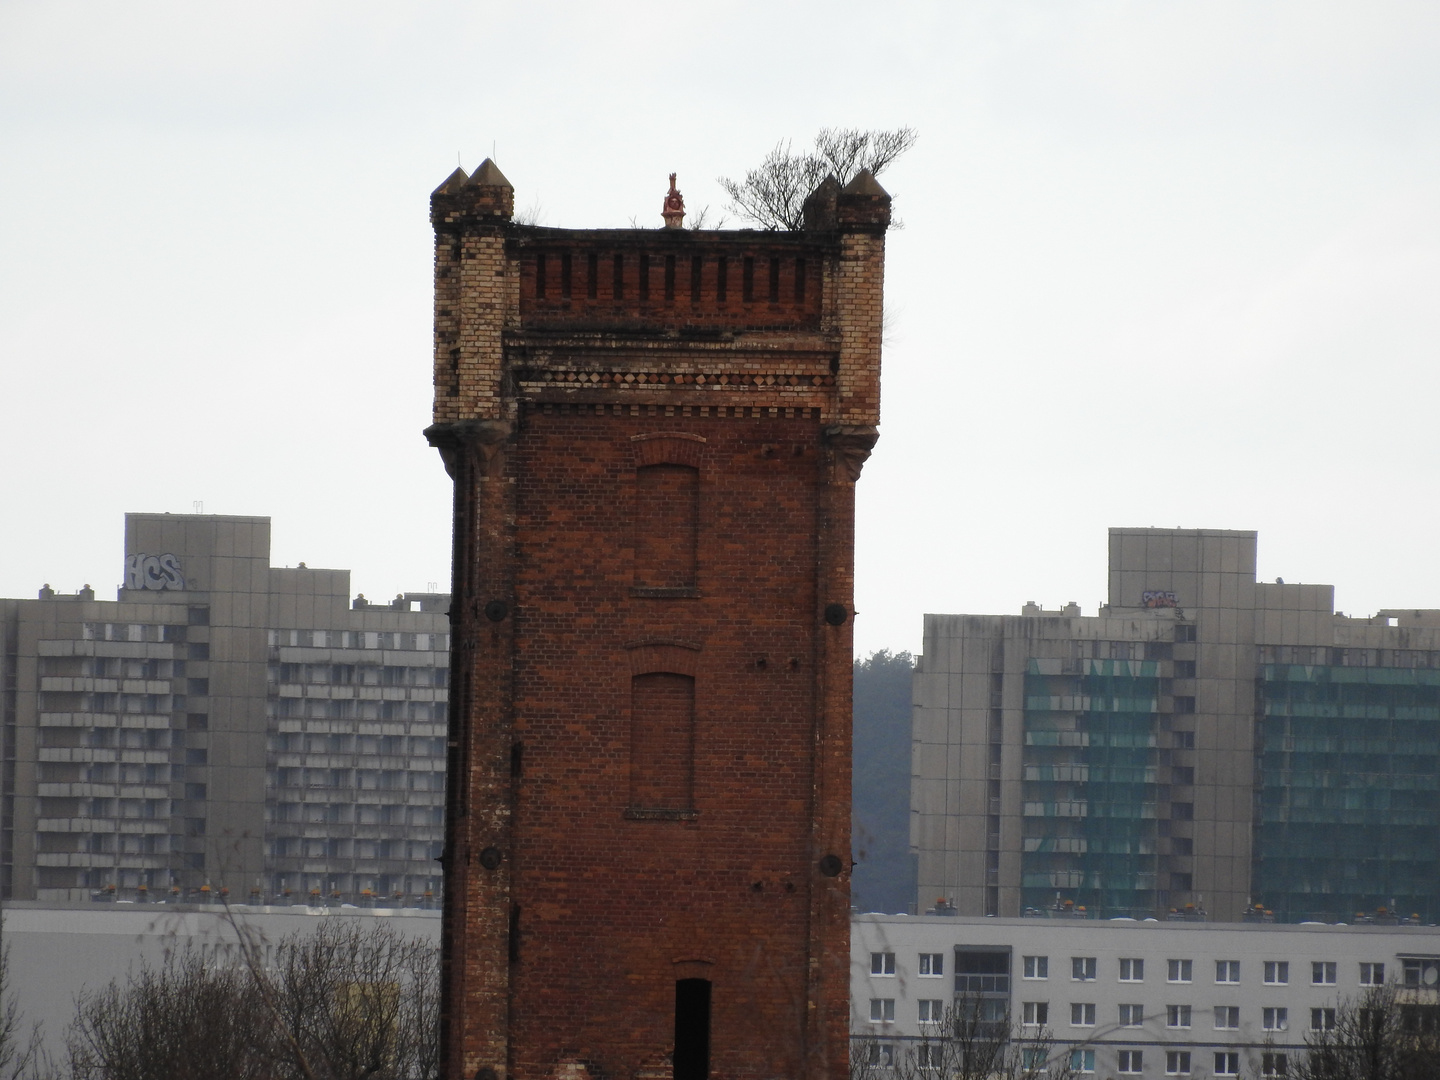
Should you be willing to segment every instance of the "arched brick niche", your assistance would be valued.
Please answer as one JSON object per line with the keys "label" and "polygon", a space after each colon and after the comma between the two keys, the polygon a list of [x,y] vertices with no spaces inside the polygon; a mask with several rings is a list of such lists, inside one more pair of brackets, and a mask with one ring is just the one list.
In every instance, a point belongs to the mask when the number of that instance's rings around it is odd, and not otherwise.
{"label": "arched brick niche", "polygon": [[642,820],[687,820],[697,816],[694,804],[695,677],[699,648],[693,644],[667,641],[643,641],[628,645],[631,675],[629,793],[626,817]]}
{"label": "arched brick niche", "polygon": [[632,588],[636,595],[658,597],[697,595],[700,488],[700,468],[706,440],[699,435],[677,432],[658,432],[632,436],[635,458],[634,558]]}

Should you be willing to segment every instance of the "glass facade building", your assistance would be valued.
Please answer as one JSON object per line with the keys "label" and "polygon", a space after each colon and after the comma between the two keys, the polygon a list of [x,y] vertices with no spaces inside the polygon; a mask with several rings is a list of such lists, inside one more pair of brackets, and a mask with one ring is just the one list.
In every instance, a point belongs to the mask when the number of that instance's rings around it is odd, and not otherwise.
{"label": "glass facade building", "polygon": [[1255,892],[1260,901],[1286,921],[1350,921],[1358,912],[1370,918],[1379,908],[1433,924],[1440,916],[1440,718],[1440,654],[1413,650],[1330,649],[1326,664],[1265,663],[1261,667]]}
{"label": "glass facade building", "polygon": [[1332,586],[1257,582],[1254,533],[1199,530],[1116,529],[1110,533],[1110,597],[1096,615],[1026,604],[1020,616],[926,615],[925,647],[914,677],[912,844],[920,862],[917,909],[1000,917],[1021,915],[1291,921],[1440,920],[1440,637],[1440,611],[1397,609],[1358,619],[1334,612]]}
{"label": "glass facade building", "polygon": [[1036,910],[1050,906],[1058,892],[1093,910],[1151,910],[1156,903],[1159,752],[1159,673],[1156,661],[1085,658],[1077,661],[1075,674],[1041,674],[1041,668],[1060,666],[1031,659],[1026,676],[1024,711],[1022,905]]}

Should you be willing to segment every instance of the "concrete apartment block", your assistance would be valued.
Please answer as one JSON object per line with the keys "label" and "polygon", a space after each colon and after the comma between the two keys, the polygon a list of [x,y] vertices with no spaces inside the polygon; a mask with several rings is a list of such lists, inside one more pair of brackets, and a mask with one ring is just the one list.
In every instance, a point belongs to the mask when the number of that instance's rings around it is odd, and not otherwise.
{"label": "concrete apartment block", "polygon": [[0,600],[3,635],[3,824],[0,853],[5,898],[44,901],[193,899],[224,890],[232,900],[422,901],[439,890],[445,718],[448,688],[448,595],[411,592],[382,605],[350,600],[348,571],[271,567],[269,518],[131,513],[125,519],[125,557],[116,601],[97,600],[91,588],[69,597],[45,587],[36,600]]}
{"label": "concrete apartment block", "polygon": [[1337,920],[1381,908],[1440,918],[1440,853],[1428,839],[1440,825],[1440,618],[1432,611],[1387,611],[1363,620],[1334,613],[1332,586],[1255,581],[1255,533],[1212,530],[1113,529],[1110,534],[1109,602],[1096,616],[1026,604],[1020,616],[926,616],[924,654],[915,674],[912,845],[919,854],[919,911],[941,898],[964,914],[1001,916],[1082,907],[1090,916],[1138,916],[1205,910],[1212,919],[1235,920],[1258,904],[1286,920]]}

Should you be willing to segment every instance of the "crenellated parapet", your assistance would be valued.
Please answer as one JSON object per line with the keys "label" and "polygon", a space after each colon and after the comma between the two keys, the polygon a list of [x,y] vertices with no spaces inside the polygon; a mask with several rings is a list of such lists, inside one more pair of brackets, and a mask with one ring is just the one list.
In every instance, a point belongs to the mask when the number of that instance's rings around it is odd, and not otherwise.
{"label": "crenellated parapet", "polygon": [[889,197],[867,172],[843,188],[829,178],[807,202],[806,229],[793,232],[665,229],[579,230],[514,224],[514,189],[489,159],[470,178],[459,168],[431,196],[431,216],[435,231],[435,423],[516,416],[529,406],[659,406],[711,410],[803,410],[827,423],[877,425],[880,339],[883,303],[884,235],[890,219]]}

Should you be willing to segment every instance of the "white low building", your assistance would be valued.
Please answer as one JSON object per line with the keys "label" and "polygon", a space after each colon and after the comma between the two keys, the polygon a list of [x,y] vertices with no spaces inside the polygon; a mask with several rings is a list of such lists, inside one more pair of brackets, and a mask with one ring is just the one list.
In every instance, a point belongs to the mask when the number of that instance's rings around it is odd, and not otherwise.
{"label": "white low building", "polygon": [[1410,1007],[1440,1008],[1440,930],[1433,926],[1230,923],[867,915],[852,918],[851,1031],[882,1064],[920,1046],[926,1025],[962,1000],[998,1019],[1009,1018],[1022,1034],[1050,1033],[1052,1054],[1067,1056],[1080,1073],[1107,1077],[1226,1076],[1282,1075],[1303,1051],[1309,1031],[1334,1023],[1336,1009],[1386,980],[1400,985]]}

